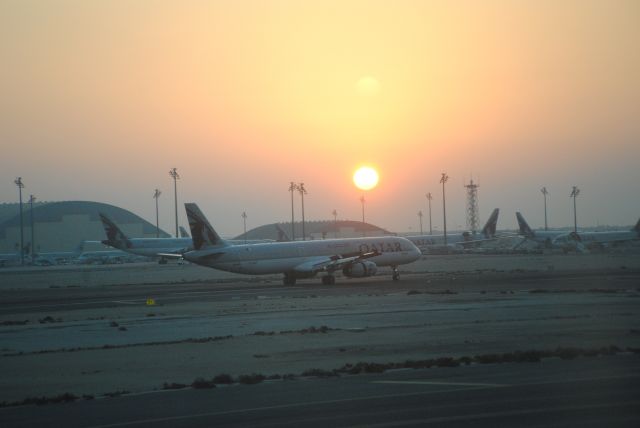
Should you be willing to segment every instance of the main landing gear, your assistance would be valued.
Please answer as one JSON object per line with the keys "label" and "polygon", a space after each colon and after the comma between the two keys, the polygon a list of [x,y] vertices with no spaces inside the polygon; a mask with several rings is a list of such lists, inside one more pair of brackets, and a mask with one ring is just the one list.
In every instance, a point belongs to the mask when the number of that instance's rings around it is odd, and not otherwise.
{"label": "main landing gear", "polygon": [[322,284],[325,285],[334,285],[335,283],[335,276],[329,274],[322,277]]}
{"label": "main landing gear", "polygon": [[296,283],[296,278],[294,274],[290,273],[284,273],[283,284],[286,285],[295,285]]}
{"label": "main landing gear", "polygon": [[399,272],[397,266],[392,266],[392,278],[394,281],[398,281],[400,277]]}

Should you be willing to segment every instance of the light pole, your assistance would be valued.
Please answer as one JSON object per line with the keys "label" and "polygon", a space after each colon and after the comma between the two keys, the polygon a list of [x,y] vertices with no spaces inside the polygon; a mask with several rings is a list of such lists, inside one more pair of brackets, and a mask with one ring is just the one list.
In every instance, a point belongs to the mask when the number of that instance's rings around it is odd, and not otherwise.
{"label": "light pole", "polygon": [[31,237],[31,262],[33,263],[35,259],[35,252],[34,225],[33,204],[34,203],[36,199],[34,195],[30,195],[29,204],[30,202],[30,215]]}
{"label": "light pole", "polygon": [[244,241],[245,245],[247,243],[246,228],[246,223],[247,215],[245,211],[243,211],[241,215],[242,219],[243,217],[244,235]]}
{"label": "light pole", "polygon": [[178,169],[174,168],[169,171],[170,176],[173,178],[174,182],[174,190],[175,212],[175,235],[176,239],[179,235],[178,234],[178,218],[177,197],[177,180],[180,179],[180,175],[177,172],[177,170]]}
{"label": "light pole", "polygon": [[297,187],[299,192],[301,196],[302,218],[302,230],[303,240],[306,240],[305,225],[304,201],[304,195],[308,193],[304,186],[304,183],[300,183]]}
{"label": "light pole", "polygon": [[337,214],[338,214],[336,209],[334,209],[332,213],[334,217],[334,238],[337,238]]}
{"label": "light pole", "polygon": [[19,192],[19,201],[20,223],[20,249],[21,265],[24,265],[24,233],[23,214],[22,191],[23,188],[25,187],[20,176],[13,182],[18,186]]}
{"label": "light pole", "polygon": [[548,192],[545,186],[541,190],[542,193],[544,198],[544,213],[545,227],[545,231],[548,230],[547,217],[547,198]]}
{"label": "light pole", "polygon": [[161,194],[161,192],[159,189],[155,189],[153,196],[155,200],[156,214],[156,237],[159,238],[159,216],[158,201]]}
{"label": "light pole", "polygon": [[576,199],[580,192],[580,190],[576,187],[578,186],[573,186],[572,191],[570,195],[573,199],[574,211],[574,233],[577,233],[577,220],[576,203]]}
{"label": "light pole", "polygon": [[362,208],[362,220],[363,226],[362,232],[364,237],[366,235],[365,230],[365,199],[363,194],[360,199],[361,204]]}
{"label": "light pole", "polygon": [[420,235],[423,235],[423,227],[422,220],[423,214],[421,210],[417,212],[417,214],[419,218],[420,226]]}
{"label": "light pole", "polygon": [[441,180],[440,178],[440,183],[442,183],[443,205],[443,215],[444,237],[444,244],[446,247],[447,243],[447,238],[446,217],[446,210],[445,189],[445,184],[448,180],[449,178],[446,173],[442,173]]}
{"label": "light pole", "polygon": [[294,191],[298,190],[297,186],[294,182],[290,182],[289,190],[291,194],[291,240],[295,242],[295,237],[294,218]]}
{"label": "light pole", "polygon": [[432,216],[431,205],[432,195],[430,192],[426,194],[426,197],[428,201],[429,213],[429,219],[430,235],[432,235]]}

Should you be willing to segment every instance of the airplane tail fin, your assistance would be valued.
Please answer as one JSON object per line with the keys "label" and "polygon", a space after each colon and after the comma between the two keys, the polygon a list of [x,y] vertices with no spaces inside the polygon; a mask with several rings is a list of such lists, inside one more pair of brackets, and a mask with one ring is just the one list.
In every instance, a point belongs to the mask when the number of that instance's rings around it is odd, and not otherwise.
{"label": "airplane tail fin", "polygon": [[180,233],[180,237],[183,238],[189,238],[190,236],[186,229],[182,226],[180,226],[179,229]]}
{"label": "airplane tail fin", "polygon": [[495,236],[497,226],[497,222],[499,213],[499,208],[495,208],[486,223],[482,230],[482,234],[487,238],[491,238]]}
{"label": "airplane tail fin", "polygon": [[99,215],[104,227],[107,239],[102,241],[102,243],[119,249],[129,248],[131,247],[131,243],[128,237],[118,228],[114,222],[109,219],[106,215],[100,213]]}
{"label": "airplane tail fin", "polygon": [[73,252],[77,255],[81,254],[82,253],[84,249],[85,242],[83,239],[74,250]]}
{"label": "airplane tail fin", "polygon": [[212,227],[207,219],[195,203],[185,203],[185,207],[191,232],[194,248],[196,250],[200,250],[209,247],[224,245],[226,245],[226,243],[216,232]]}
{"label": "airplane tail fin", "polygon": [[526,237],[533,237],[534,235],[533,231],[532,230],[520,212],[516,212],[517,222],[518,220],[519,229],[520,233]]}
{"label": "airplane tail fin", "polygon": [[639,237],[640,237],[640,218],[632,230],[636,232]]}
{"label": "airplane tail fin", "polygon": [[286,242],[291,241],[291,240],[287,233],[283,230],[279,224],[275,224],[275,227],[278,233],[278,237],[277,241],[280,242]]}

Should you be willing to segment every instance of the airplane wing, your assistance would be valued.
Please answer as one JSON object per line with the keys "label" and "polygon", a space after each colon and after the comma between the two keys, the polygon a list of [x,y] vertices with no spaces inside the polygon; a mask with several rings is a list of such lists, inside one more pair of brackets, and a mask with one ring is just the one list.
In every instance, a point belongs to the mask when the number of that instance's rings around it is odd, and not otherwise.
{"label": "airplane wing", "polygon": [[309,273],[314,274],[322,271],[333,272],[359,261],[380,255],[381,254],[376,251],[354,255],[337,255],[325,257],[319,257],[305,262],[295,267],[294,271],[302,273]]}
{"label": "airplane wing", "polygon": [[[184,254],[186,251],[175,253],[157,253],[156,255],[163,258],[168,259],[184,259]],[[205,255],[199,256],[199,259],[203,261],[209,260],[213,260],[226,253],[222,252],[217,252],[215,253],[210,253]]]}
{"label": "airplane wing", "polygon": [[182,253],[157,253],[156,256],[168,259],[182,259],[183,257]]}

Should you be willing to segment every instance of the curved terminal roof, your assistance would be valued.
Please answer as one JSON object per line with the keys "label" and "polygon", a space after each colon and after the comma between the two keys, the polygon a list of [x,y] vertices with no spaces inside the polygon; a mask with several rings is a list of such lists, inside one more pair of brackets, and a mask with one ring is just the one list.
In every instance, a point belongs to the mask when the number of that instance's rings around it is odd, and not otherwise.
{"label": "curved terminal roof", "polygon": [[[305,221],[305,233],[307,238],[320,239],[324,238],[329,239],[335,237],[360,236],[364,234],[368,236],[392,235],[393,233],[372,224],[359,221],[343,220],[336,221],[330,220],[326,221]],[[272,223],[249,230],[246,234],[242,234],[234,238],[235,240],[250,239],[260,239],[289,240],[291,237],[291,223]],[[294,222],[296,240],[302,237],[302,222]]]}
{"label": "curved terminal roof", "polygon": [[[89,215],[89,221],[100,221],[99,213],[103,213],[113,220],[118,225],[122,224],[141,223],[143,228],[143,233],[147,235],[156,234],[156,227],[152,224],[139,216],[125,209],[112,205],[104,203],[88,201],[64,201],[58,202],[39,203],[34,204],[34,218],[37,223],[44,223],[49,222],[53,223],[62,221],[63,216],[74,215]],[[20,223],[19,208],[19,203],[12,204],[3,204],[0,208],[0,220],[4,219],[0,224],[0,238],[5,237],[5,230],[10,227],[19,227]],[[23,202],[23,220],[28,223],[30,219],[29,204]],[[161,230],[160,237],[170,237],[170,235]]]}

